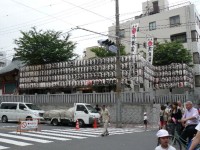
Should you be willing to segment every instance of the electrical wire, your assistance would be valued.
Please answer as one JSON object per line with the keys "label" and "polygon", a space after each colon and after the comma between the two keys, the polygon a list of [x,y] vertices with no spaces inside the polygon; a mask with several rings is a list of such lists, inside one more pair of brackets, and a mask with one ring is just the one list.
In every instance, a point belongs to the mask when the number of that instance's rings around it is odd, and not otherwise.
{"label": "electrical wire", "polygon": [[[90,25],[88,23],[83,25],[79,25],[77,26],[81,26]],[[111,20],[113,19],[109,17],[109,20]],[[43,20],[41,21],[44,21],[44,18],[40,18]],[[38,20],[33,20],[35,24],[35,22]],[[56,19],[57,21],[57,18],[53,18]],[[171,8],[173,6],[172,4]],[[123,14],[120,15],[123,16]],[[142,11],[137,11],[140,12]],[[132,18],[127,18],[130,19]],[[51,22],[46,22],[49,23]],[[0,29],[1,30],[2,30],[2,28]],[[45,23],[41,23],[43,24]],[[8,26],[7,28],[9,28]],[[13,30],[15,30],[14,28]],[[180,5],[181,5],[181,4],[180,3]],[[71,11],[70,10],[70,12],[71,12]],[[55,15],[55,14],[54,13],[54,15]],[[123,21],[124,21],[124,20],[123,19]],[[31,21],[30,20],[30,22],[31,22]],[[23,23],[22,24],[23,26]],[[14,25],[14,27],[15,27],[15,26]],[[4,27],[4,29],[5,29],[5,28]],[[10,32],[10,29],[9,30]],[[1,31],[1,32],[2,32],[3,31]]]}
{"label": "electrical wire", "polygon": [[[167,26],[165,25],[164,25],[162,26]],[[138,38],[140,38],[139,36]],[[141,28],[141,27],[140,26],[140,28]],[[157,29],[158,29],[158,28],[157,27]],[[163,28],[162,27],[162,29],[163,29]],[[140,31],[141,31],[141,30],[140,29]],[[99,36],[98,35],[98,37],[99,37]],[[143,38],[143,37],[142,36],[142,38]],[[163,39],[163,38],[162,37],[162,39]],[[165,39],[166,39],[166,38],[165,37]]]}

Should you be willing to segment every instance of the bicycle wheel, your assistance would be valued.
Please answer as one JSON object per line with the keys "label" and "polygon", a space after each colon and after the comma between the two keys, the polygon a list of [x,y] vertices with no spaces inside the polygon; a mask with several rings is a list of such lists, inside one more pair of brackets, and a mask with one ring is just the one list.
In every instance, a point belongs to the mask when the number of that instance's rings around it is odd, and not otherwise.
{"label": "bicycle wheel", "polygon": [[182,147],[180,141],[178,140],[173,136],[172,135],[169,139],[169,144],[175,148],[177,149],[175,150],[182,150]]}

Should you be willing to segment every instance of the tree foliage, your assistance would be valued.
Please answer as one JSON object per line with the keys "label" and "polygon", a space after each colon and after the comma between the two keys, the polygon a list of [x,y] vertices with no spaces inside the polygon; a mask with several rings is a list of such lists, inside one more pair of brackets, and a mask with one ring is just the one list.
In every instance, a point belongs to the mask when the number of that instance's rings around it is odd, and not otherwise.
{"label": "tree foliage", "polygon": [[156,45],[154,49],[153,64],[157,66],[158,65],[168,65],[172,63],[185,63],[189,65],[192,61],[192,56],[189,50],[185,49],[181,42],[180,43],[175,41],[173,42],[166,42],[161,44],[159,43]]}
{"label": "tree foliage", "polygon": [[[106,50],[106,48],[102,47],[94,47],[96,48],[92,48],[91,51],[95,53],[96,56],[101,58],[102,57],[107,57],[116,56],[116,53],[114,53],[110,51]],[[125,46],[121,45],[120,48],[120,55],[126,55],[125,48]]]}
{"label": "tree foliage", "polygon": [[34,26],[30,31],[26,32],[21,31],[22,37],[19,37],[21,38],[15,40],[15,44],[19,47],[15,48],[16,53],[14,57],[20,57],[20,59],[29,65],[39,64],[54,63],[54,62],[67,61],[72,59],[77,56],[73,51],[75,48],[76,44],[69,40],[70,35],[63,36],[61,32],[58,32],[51,30],[44,31],[40,30],[38,32]]}

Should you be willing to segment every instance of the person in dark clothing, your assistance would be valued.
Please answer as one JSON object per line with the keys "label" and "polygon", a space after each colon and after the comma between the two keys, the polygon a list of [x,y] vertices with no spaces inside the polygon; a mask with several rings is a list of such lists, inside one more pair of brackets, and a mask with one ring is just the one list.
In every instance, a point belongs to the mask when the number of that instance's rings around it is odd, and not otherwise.
{"label": "person in dark clothing", "polygon": [[172,108],[170,112],[169,126],[170,126],[169,128],[171,129],[170,134],[174,135],[175,130],[176,128],[176,130],[180,135],[182,127],[181,123],[182,113],[180,109],[178,109],[178,104],[179,103],[175,102],[172,104]]}
{"label": "person in dark clothing", "polygon": [[175,123],[181,122],[180,121],[182,117],[182,113],[180,109],[178,109],[178,105],[177,102],[175,102],[172,104],[171,115],[171,120],[172,118],[171,122],[172,121]]}
{"label": "person in dark clothing", "polygon": [[98,113],[100,113],[101,109],[99,107],[97,103],[95,108]]}

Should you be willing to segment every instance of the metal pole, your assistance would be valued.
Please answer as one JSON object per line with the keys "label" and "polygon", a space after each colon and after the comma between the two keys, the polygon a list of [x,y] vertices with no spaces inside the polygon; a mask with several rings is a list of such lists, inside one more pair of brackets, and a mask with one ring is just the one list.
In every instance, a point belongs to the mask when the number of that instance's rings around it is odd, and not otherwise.
{"label": "metal pole", "polygon": [[116,94],[117,92],[116,99],[117,104],[116,111],[116,127],[120,128],[122,127],[121,120],[122,122],[121,106],[121,82],[122,78],[121,75],[121,71],[120,54],[120,41],[119,32],[120,28],[119,21],[119,4],[118,0],[116,0],[116,45],[118,49],[117,53],[116,66],[116,70],[117,74],[116,76],[117,80],[116,87]]}

